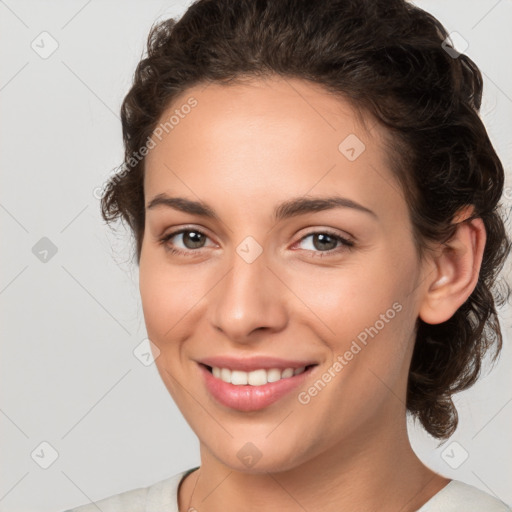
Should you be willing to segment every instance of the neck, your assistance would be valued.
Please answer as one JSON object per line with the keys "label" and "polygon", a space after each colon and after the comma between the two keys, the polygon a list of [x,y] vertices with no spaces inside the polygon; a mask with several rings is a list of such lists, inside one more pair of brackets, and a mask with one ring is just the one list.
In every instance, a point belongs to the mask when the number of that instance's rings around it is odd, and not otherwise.
{"label": "neck", "polygon": [[224,465],[201,443],[201,467],[186,478],[179,490],[179,509],[186,512],[192,507],[198,511],[227,512],[242,510],[249,512],[260,510],[290,512],[300,509],[309,510],[337,511],[341,510],[391,512],[415,512],[450,481],[433,472],[418,459],[409,442],[404,414],[400,426],[388,421],[388,428],[383,429],[382,417],[375,425],[368,424],[340,442],[292,469],[284,471],[264,471],[260,473],[236,471]]}

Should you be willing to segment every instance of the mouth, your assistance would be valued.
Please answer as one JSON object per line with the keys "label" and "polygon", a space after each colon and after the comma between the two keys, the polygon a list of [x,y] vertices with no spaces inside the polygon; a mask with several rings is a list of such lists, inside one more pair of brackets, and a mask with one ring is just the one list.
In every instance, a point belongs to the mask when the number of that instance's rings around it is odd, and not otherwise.
{"label": "mouth", "polygon": [[198,363],[198,367],[208,394],[219,404],[227,408],[245,412],[262,410],[292,394],[291,392],[305,382],[314,371],[318,364],[311,364],[294,368],[290,367],[282,369],[276,368],[265,369],[261,368],[250,371],[234,370]]}

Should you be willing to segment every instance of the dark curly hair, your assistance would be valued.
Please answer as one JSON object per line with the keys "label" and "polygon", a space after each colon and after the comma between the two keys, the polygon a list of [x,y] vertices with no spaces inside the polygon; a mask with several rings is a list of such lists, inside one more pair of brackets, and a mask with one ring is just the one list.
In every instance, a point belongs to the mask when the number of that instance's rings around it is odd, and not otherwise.
{"label": "dark curly hair", "polygon": [[121,171],[109,178],[101,200],[102,215],[107,223],[119,219],[127,222],[135,238],[137,261],[139,265],[145,218],[143,180],[145,147],[167,107],[192,85],[213,83],[232,84],[245,78],[294,77],[322,85],[326,92],[349,101],[357,110],[381,124],[389,138],[388,157],[393,172],[404,191],[414,231],[414,241],[421,261],[432,246],[449,241],[456,229],[455,216],[464,206],[475,206],[471,218],[482,218],[487,238],[478,281],[472,294],[450,319],[434,326],[416,319],[416,340],[408,378],[407,409],[431,435],[444,440],[454,432],[459,421],[451,395],[472,386],[480,374],[484,355],[493,347],[493,362],[501,351],[502,337],[496,307],[507,303],[511,290],[506,280],[500,294],[497,278],[512,247],[506,231],[499,202],[504,187],[504,170],[479,116],[483,83],[480,71],[472,60],[454,49],[446,30],[434,16],[403,0],[200,0],[193,2],[178,21],[171,18],[154,24],[147,39],[147,56],[138,63],[132,86],[122,103],[121,114],[125,156]]}

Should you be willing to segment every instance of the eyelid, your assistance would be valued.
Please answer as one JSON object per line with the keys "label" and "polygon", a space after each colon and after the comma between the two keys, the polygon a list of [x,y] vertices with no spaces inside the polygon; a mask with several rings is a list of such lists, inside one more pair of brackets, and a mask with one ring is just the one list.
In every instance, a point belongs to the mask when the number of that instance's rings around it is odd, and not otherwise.
{"label": "eyelid", "polygon": [[180,225],[177,227],[173,227],[168,229],[168,231],[157,237],[159,238],[166,237],[179,234],[184,232],[191,231],[197,232],[202,234],[208,237],[208,238],[212,239],[209,233],[208,229],[201,226],[193,225]]}
{"label": "eyelid", "polygon": [[316,234],[327,234],[344,240],[355,244],[355,238],[350,234],[348,232],[336,230],[335,228],[325,227],[316,227],[308,226],[302,230],[305,234],[300,236],[299,241],[303,240],[305,237]]}

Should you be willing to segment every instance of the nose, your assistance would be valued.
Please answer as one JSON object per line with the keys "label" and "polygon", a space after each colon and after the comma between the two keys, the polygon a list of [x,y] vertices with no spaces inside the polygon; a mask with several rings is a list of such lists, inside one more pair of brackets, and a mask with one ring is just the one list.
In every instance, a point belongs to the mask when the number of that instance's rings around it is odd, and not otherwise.
{"label": "nose", "polygon": [[288,314],[286,308],[287,301],[285,297],[286,289],[271,269],[263,253],[250,264],[237,254],[233,257],[231,269],[227,272],[209,296],[210,301],[208,307],[211,325],[232,341],[238,343],[250,343],[254,341],[254,332],[259,331],[262,335],[277,332],[285,328],[288,321]]}

